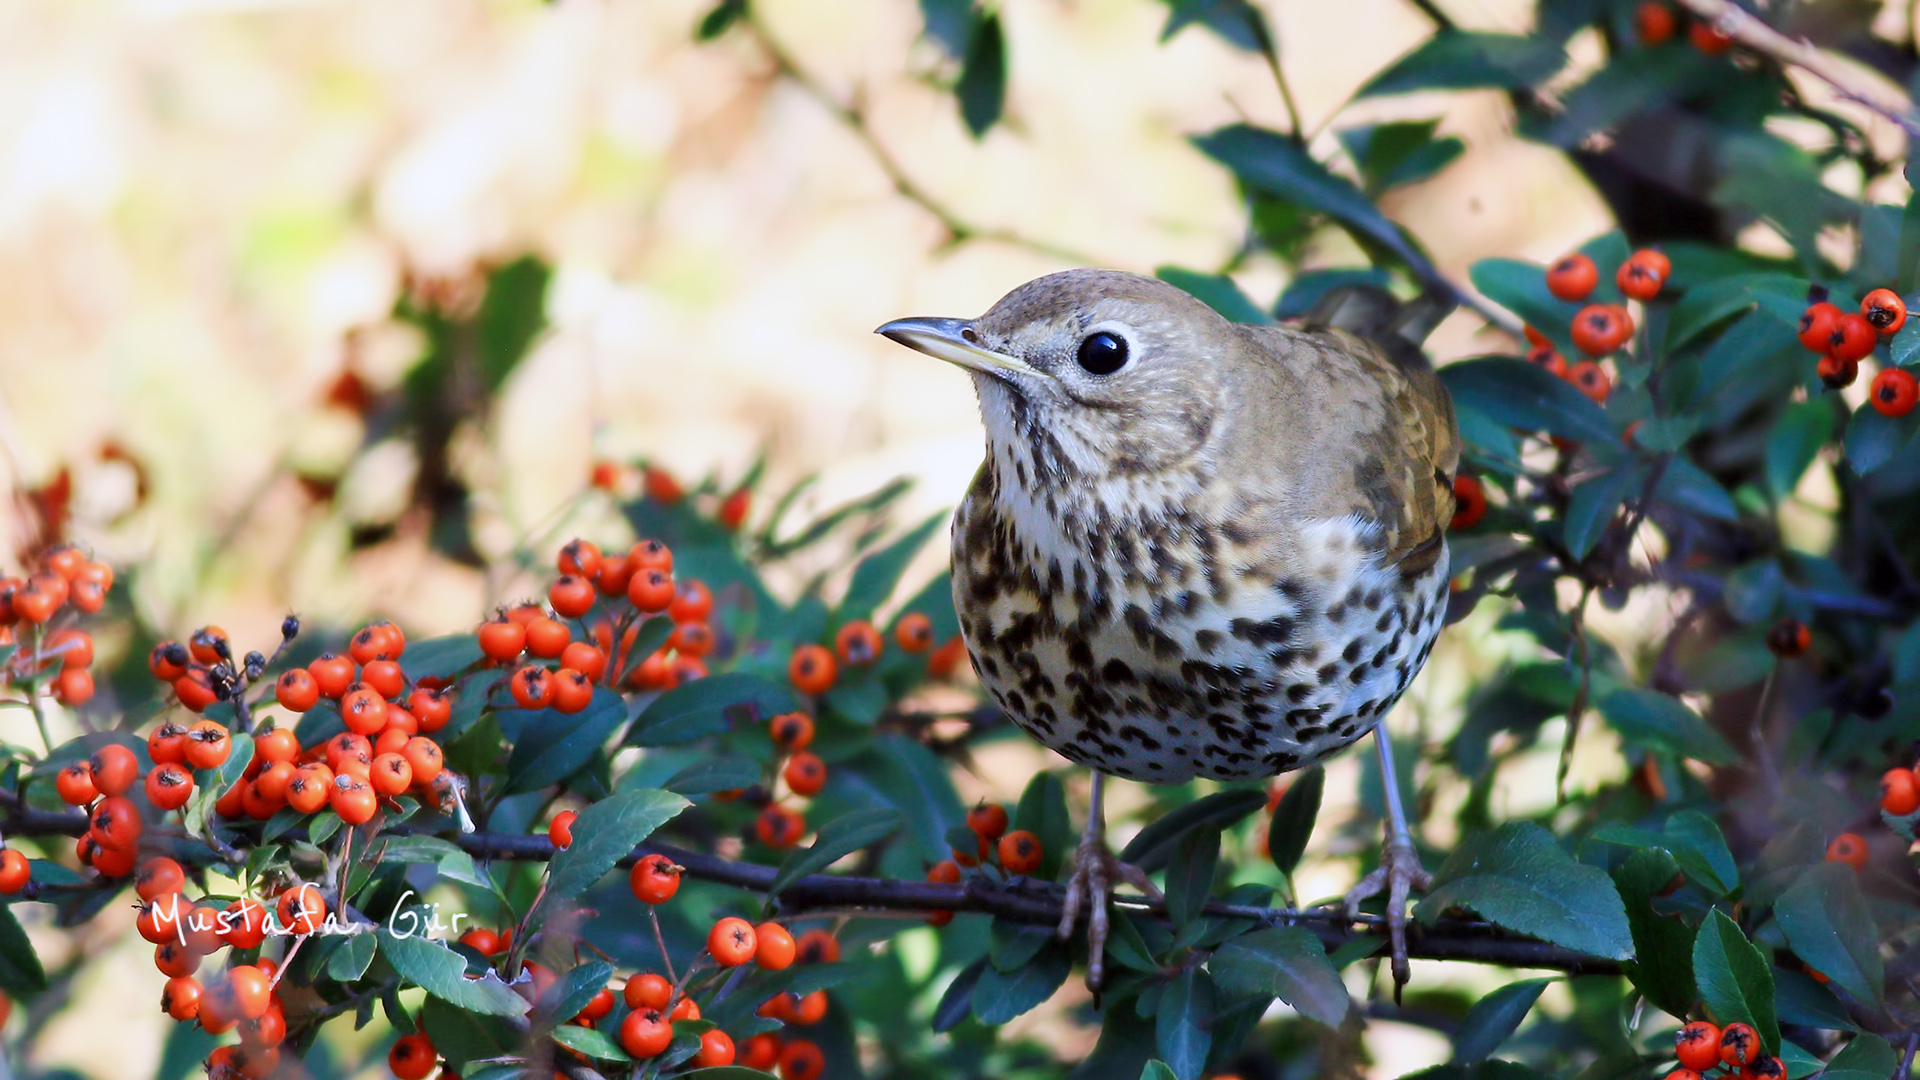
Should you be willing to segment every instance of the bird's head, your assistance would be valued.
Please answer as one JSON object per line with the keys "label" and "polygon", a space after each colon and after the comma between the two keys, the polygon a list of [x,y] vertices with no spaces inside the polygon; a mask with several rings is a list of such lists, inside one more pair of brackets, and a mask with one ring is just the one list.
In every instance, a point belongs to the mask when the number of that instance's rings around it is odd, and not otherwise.
{"label": "bird's head", "polygon": [[1193,296],[1158,280],[1116,271],[1081,269],[1047,275],[1016,288],[979,318],[905,318],[880,326],[877,332],[919,351],[968,369],[973,375],[990,444],[1031,463],[1037,484],[1154,472],[1178,466],[1205,450],[1229,397],[1232,366],[1244,356],[1245,342],[1233,325]]}

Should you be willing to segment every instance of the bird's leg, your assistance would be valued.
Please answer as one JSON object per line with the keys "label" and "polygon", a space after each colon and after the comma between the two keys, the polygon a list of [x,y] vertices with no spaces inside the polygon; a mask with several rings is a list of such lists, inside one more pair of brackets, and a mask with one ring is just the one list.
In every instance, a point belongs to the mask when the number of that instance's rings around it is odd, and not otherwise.
{"label": "bird's leg", "polygon": [[1063,904],[1063,912],[1056,936],[1064,942],[1073,934],[1083,901],[1088,905],[1088,936],[1089,954],[1086,986],[1097,996],[1104,976],[1104,946],[1110,927],[1108,904],[1111,886],[1118,883],[1130,884],[1152,898],[1161,899],[1162,895],[1140,868],[1120,861],[1110,852],[1105,842],[1103,799],[1104,775],[1096,771],[1092,775],[1089,814],[1081,841],[1075,852]]}
{"label": "bird's leg", "polygon": [[1375,745],[1378,752],[1388,814],[1386,842],[1379,867],[1346,894],[1344,905],[1346,917],[1351,919],[1357,916],[1361,902],[1384,891],[1387,895],[1386,915],[1388,924],[1396,1001],[1410,976],[1405,937],[1407,900],[1410,889],[1427,890],[1432,885],[1432,875],[1424,870],[1412,840],[1400,798],[1390,740],[1383,721],[1374,728]]}

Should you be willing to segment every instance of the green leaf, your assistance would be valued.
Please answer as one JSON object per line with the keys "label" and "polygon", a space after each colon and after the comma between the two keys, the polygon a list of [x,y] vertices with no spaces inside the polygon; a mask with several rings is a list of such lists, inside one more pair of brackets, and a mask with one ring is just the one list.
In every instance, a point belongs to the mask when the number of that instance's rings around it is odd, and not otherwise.
{"label": "green leaf", "polygon": [[1787,405],[1773,426],[1766,446],[1766,475],[1768,486],[1776,500],[1785,499],[1793,490],[1822,447],[1833,438],[1834,412],[1830,402],[1816,400]]}
{"label": "green leaf", "polygon": [[954,93],[959,101],[963,122],[977,140],[1000,119],[1004,107],[1007,71],[1006,47],[1000,20],[997,15],[978,14]]}
{"label": "green leaf", "polygon": [[556,852],[549,864],[547,892],[543,905],[568,900],[584,892],[665,822],[672,819],[692,804],[681,796],[661,790],[643,789],[618,793],[585,807],[574,822],[574,842],[569,848]]}
{"label": "green leaf", "polygon": [[354,982],[364,975],[376,952],[377,944],[373,934],[361,934],[346,938],[329,956],[326,969],[327,977],[341,983]]}
{"label": "green leaf", "polygon": [[1350,1006],[1347,990],[1316,936],[1298,927],[1274,927],[1235,937],[1214,952],[1207,966],[1221,990],[1231,997],[1278,997],[1303,1014],[1331,1027],[1340,1025]]}
{"label": "green leaf", "polygon": [[1526,431],[1543,431],[1579,442],[1611,447],[1619,446],[1618,437],[1603,411],[1571,384],[1541,367],[1522,360],[1500,357],[1489,357],[1450,363],[1439,370],[1459,409],[1477,411],[1500,424]]}
{"label": "green leaf", "polygon": [[1668,318],[1662,351],[1671,354],[1713,326],[1753,307],[1755,301],[1745,275],[1705,282],[1688,290],[1674,306]]}
{"label": "green leaf", "polygon": [[947,518],[947,511],[941,511],[927,519],[890,544],[865,557],[855,567],[845,595],[835,617],[838,623],[869,619],[892,596],[909,565]]}
{"label": "green leaf", "polygon": [[1066,804],[1064,788],[1058,776],[1050,772],[1042,772],[1035,775],[1024,790],[1013,815],[1012,829],[1031,831],[1040,838],[1043,848],[1042,866],[1037,876],[1044,880],[1056,879],[1066,851],[1072,843],[1072,829]]}
{"label": "green leaf", "polygon": [[701,19],[696,28],[695,35],[696,40],[703,42],[711,41],[719,37],[741,17],[747,13],[747,0],[721,0]]}
{"label": "green leaf", "polygon": [[1039,952],[1032,962],[1011,973],[1000,972],[989,966],[982,971],[972,997],[973,1013],[980,1022],[990,1025],[1003,1024],[1029,1011],[1051,997],[1065,982],[1070,972],[1070,953],[1056,941]]}
{"label": "green leaf", "polygon": [[403,979],[426,990],[431,995],[467,1011],[492,1016],[522,1016],[529,1010],[529,1004],[490,971],[478,979],[467,979],[465,959],[439,942],[411,936],[402,937],[384,929],[378,932],[380,950]]}
{"label": "green leaf", "polygon": [[1202,24],[1235,46],[1254,52],[1264,52],[1272,50],[1272,36],[1262,12],[1246,0],[1165,0],[1171,10],[1160,35],[1160,41],[1165,42],[1190,24]]}
{"label": "green leaf", "polygon": [[1544,267],[1516,259],[1494,258],[1477,261],[1468,271],[1473,287],[1551,340],[1562,353],[1573,354],[1569,333],[1572,320],[1580,306],[1555,298],[1546,287]]}
{"label": "green leaf", "polygon": [[1678,699],[1652,691],[1624,689],[1615,692],[1600,700],[1600,710],[1617,732],[1629,743],[1712,764],[1731,764],[1739,757],[1719,734],[1697,714]]}
{"label": "green leaf", "polygon": [[1575,559],[1583,559],[1604,534],[1627,496],[1642,484],[1641,470],[1631,464],[1624,464],[1583,481],[1574,488],[1569,499],[1563,527],[1565,544]]}
{"label": "green leaf", "polygon": [[1886,1080],[1898,1070],[1899,1058],[1885,1039],[1870,1033],[1857,1034],[1839,1053],[1834,1056],[1820,1075],[1821,1080]]}
{"label": "green leaf", "polygon": [[686,683],[660,695],[639,714],[625,738],[626,744],[642,747],[672,745],[728,731],[731,715],[754,723],[798,708],[798,703],[788,685],[745,673],[731,671]]}
{"label": "green leaf", "polygon": [[1465,152],[1465,143],[1454,137],[1434,138],[1438,120],[1373,124],[1341,130],[1338,134],[1341,143],[1362,174],[1366,193],[1376,197],[1393,188],[1425,180],[1438,172]]}
{"label": "green leaf", "polygon": [[1274,317],[1284,319],[1304,316],[1324,297],[1336,289],[1358,285],[1369,285],[1385,289],[1392,281],[1387,272],[1375,267],[1321,269],[1304,271],[1290,281],[1275,304]]}
{"label": "green leaf", "polygon": [[1202,151],[1227,166],[1246,188],[1329,216],[1358,238],[1378,245],[1405,261],[1418,278],[1433,279],[1438,273],[1429,259],[1350,181],[1329,171],[1302,147],[1283,135],[1246,125],[1232,125],[1192,139]]}
{"label": "green leaf", "polygon": [[1148,1062],[1142,1072],[1140,1080],[1181,1080],[1172,1068],[1162,1061],[1155,1059]]}
{"label": "green leaf", "polygon": [[740,754],[729,754],[717,757],[703,758],[681,769],[662,784],[663,788],[685,795],[704,794],[713,792],[748,788],[761,780],[762,768],[752,759]]}
{"label": "green leaf", "polygon": [[1431,924],[1447,907],[1463,907],[1504,928],[1593,955],[1622,960],[1633,956],[1633,941],[1621,900],[1604,871],[1575,862],[1545,829],[1529,822],[1509,822],[1493,832],[1470,835],[1436,873],[1434,886],[1417,906],[1419,920]]}
{"label": "green leaf", "polygon": [[1265,805],[1265,794],[1254,788],[1218,792],[1193,801],[1153,820],[1130,841],[1119,855],[1120,859],[1150,873],[1165,868],[1174,849],[1185,836],[1197,829],[1227,829]]}
{"label": "green leaf", "polygon": [[0,989],[17,998],[30,998],[46,990],[48,985],[45,973],[35,950],[14,914],[11,905],[0,905]]}
{"label": "green leaf", "polygon": [[1014,922],[996,917],[990,925],[988,943],[988,959],[994,969],[1003,972],[1013,972],[1026,964],[1053,939],[1054,928],[1046,925]]}
{"label": "green leaf", "polygon": [[525,1023],[507,1023],[430,996],[417,1014],[420,1023],[449,1067],[464,1071],[469,1062],[498,1058],[522,1052],[521,1044],[526,1034]]}
{"label": "green leaf", "polygon": [[1794,953],[1807,965],[1830,978],[1834,984],[1861,1002],[1879,1005],[1883,990],[1884,974],[1875,920],[1859,889],[1854,871],[1844,863],[1826,862],[1811,867],[1774,902],[1774,916]]}
{"label": "green leaf", "polygon": [[870,728],[880,719],[889,703],[889,696],[885,685],[870,672],[857,672],[842,676],[823,698],[825,709],[855,724]]}
{"label": "green leaf", "polygon": [[1269,855],[1276,867],[1290,878],[1301,860],[1313,829],[1323,796],[1325,776],[1322,766],[1314,766],[1299,774],[1292,782],[1276,807],[1271,819],[1268,837]]}
{"label": "green leaf", "polygon": [[1622,898],[1633,939],[1635,958],[1622,965],[1629,980],[1652,1004],[1674,1016],[1685,1016],[1697,996],[1692,965],[1693,929],[1677,915],[1661,914],[1652,904],[1655,897],[1661,895],[1680,872],[1678,861],[1662,848],[1634,850],[1611,874]]}
{"label": "green leaf", "polygon": [[610,689],[596,688],[588,707],[570,715],[551,708],[525,713],[525,721],[507,764],[505,794],[516,794],[535,791],[560,782],[582,767],[611,737],[628,716],[625,698]]}
{"label": "green leaf", "polygon": [[934,1011],[931,1026],[934,1031],[943,1033],[951,1030],[971,1013],[972,995],[988,963],[987,958],[983,957],[975,960],[962,969],[944,992]]}
{"label": "green leaf", "polygon": [[1199,1080],[1211,1046],[1211,1031],[1215,1017],[1213,981],[1202,972],[1187,967],[1167,985],[1155,1014],[1157,1051],[1180,1080]]}
{"label": "green leaf", "polygon": [[1863,476],[1874,471],[1895,458],[1913,441],[1916,430],[1920,430],[1920,410],[1898,418],[1885,416],[1867,404],[1854,411],[1849,421],[1845,441],[1845,457],[1855,472]]}
{"label": "green leaf", "polygon": [[974,27],[974,0],[919,0],[926,36],[938,43],[949,56],[958,59],[966,55]]}
{"label": "green leaf", "polygon": [[[607,1033],[595,1029],[565,1024],[552,1028],[551,1034],[555,1041],[594,1060],[609,1061],[624,1064],[632,1060]],[[750,1070],[744,1070],[751,1076],[762,1079],[765,1074]]]}
{"label": "green leaf", "polygon": [[866,779],[876,792],[906,815],[908,826],[923,861],[936,862],[946,857],[950,846],[945,837],[951,826],[964,827],[965,810],[956,792],[947,764],[916,739],[891,731],[875,737],[868,751],[847,761],[846,768]]}
{"label": "green leaf", "polygon": [[1513,982],[1501,987],[1474,1003],[1467,1013],[1454,1037],[1454,1060],[1461,1063],[1473,1063],[1490,1056],[1519,1026],[1547,986],[1556,980],[1542,978]]}
{"label": "green leaf", "polygon": [[409,681],[417,681],[423,678],[449,678],[479,661],[483,656],[476,634],[466,633],[408,642],[400,658],[401,669]]}
{"label": "green leaf", "polygon": [[1769,1055],[1775,1053],[1781,1040],[1774,1009],[1772,978],[1765,958],[1734,921],[1717,908],[1702,923],[1693,948],[1694,972],[1702,999],[1717,1024],[1724,1026],[1735,1022],[1746,1023],[1759,1033]]}
{"label": "green leaf", "polygon": [[1737,508],[1725,489],[1711,476],[1684,456],[1668,459],[1667,467],[1655,492],[1655,499],[1706,517],[1724,521],[1736,521],[1739,515]]}
{"label": "green leaf", "polygon": [[1804,973],[1775,966],[1770,969],[1775,991],[1774,999],[1778,1020],[1782,1023],[1840,1031],[1856,1031],[1858,1026],[1832,991]]}
{"label": "green leaf", "polygon": [[1678,812],[1668,819],[1664,829],[1669,849],[1691,877],[1717,895],[1726,896],[1739,887],[1740,879],[1737,865],[1720,828],[1710,817],[1698,811]]}
{"label": "green leaf", "polygon": [[1231,322],[1269,326],[1275,320],[1243,293],[1237,284],[1224,274],[1208,274],[1169,265],[1155,267],[1154,276],[1201,300]]}
{"label": "green leaf", "polygon": [[1169,917],[1177,927],[1183,927],[1200,916],[1211,893],[1218,867],[1221,839],[1219,830],[1210,826],[1188,830],[1175,847],[1166,871],[1166,906]]}
{"label": "green leaf", "polygon": [[540,999],[541,1017],[548,1022],[563,1023],[578,1014],[607,984],[614,974],[612,965],[603,961],[591,961],[580,964],[564,973]]}
{"label": "green leaf", "polygon": [[770,898],[801,878],[824,869],[846,855],[884,839],[900,827],[904,819],[898,811],[890,809],[856,810],[820,826],[814,843],[807,848],[795,850],[788,855],[767,891]]}
{"label": "green leaf", "polygon": [[1517,89],[1538,84],[1563,68],[1567,58],[1556,44],[1539,37],[1442,29],[1377,74],[1355,96],[1361,98],[1422,91],[1485,88]]}

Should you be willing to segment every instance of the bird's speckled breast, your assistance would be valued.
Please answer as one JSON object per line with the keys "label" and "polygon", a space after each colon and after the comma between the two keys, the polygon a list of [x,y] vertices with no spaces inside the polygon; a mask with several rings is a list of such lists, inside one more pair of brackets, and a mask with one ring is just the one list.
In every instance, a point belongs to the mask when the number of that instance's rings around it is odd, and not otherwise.
{"label": "bird's speckled breast", "polygon": [[982,468],[953,522],[954,589],[962,630],[984,686],[1006,712],[1038,740],[1074,761],[1124,778],[1166,783],[1199,776],[1225,780],[1260,778],[1311,765],[1352,743],[1386,715],[1424,663],[1443,622],[1448,574],[1447,553],[1417,576],[1383,564],[1372,528],[1356,519],[1271,523],[1254,536],[1209,495],[1216,489],[1203,471],[1076,499],[1055,489],[1043,507],[1017,475],[1029,462],[999,453]]}

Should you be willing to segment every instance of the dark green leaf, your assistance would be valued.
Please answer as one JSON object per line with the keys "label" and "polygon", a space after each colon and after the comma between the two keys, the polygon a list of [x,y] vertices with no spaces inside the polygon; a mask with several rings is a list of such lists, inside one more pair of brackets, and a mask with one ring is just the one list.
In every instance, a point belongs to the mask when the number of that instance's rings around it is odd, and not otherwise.
{"label": "dark green leaf", "polygon": [[1717,1023],[1723,1026],[1736,1022],[1746,1023],[1759,1033],[1770,1055],[1776,1051],[1781,1041],[1773,1004],[1773,987],[1767,961],[1732,919],[1716,908],[1701,925],[1693,950],[1694,972],[1702,999]]}
{"label": "dark green leaf", "polygon": [[1694,880],[1718,895],[1727,895],[1739,887],[1740,878],[1734,858],[1718,825],[1708,815],[1690,810],[1677,813],[1669,818],[1664,828],[1668,848]]}
{"label": "dark green leaf", "polygon": [[1247,0],[1164,0],[1171,9],[1159,39],[1164,43],[1187,26],[1194,24],[1203,25],[1234,45],[1252,52],[1265,52],[1272,49],[1272,36],[1262,12]]}
{"label": "dark green leaf", "polygon": [[1518,1027],[1552,979],[1532,979],[1513,982],[1501,987],[1474,1003],[1467,1013],[1454,1037],[1454,1060],[1464,1064],[1477,1062],[1491,1055]]}
{"label": "dark green leaf", "polygon": [[489,970],[480,980],[466,978],[466,960],[440,943],[419,937],[402,937],[382,929],[378,934],[380,950],[403,979],[426,990],[431,995],[470,1012],[494,1016],[522,1016],[528,1011],[529,1005]]}
{"label": "dark green leaf", "polygon": [[1266,795],[1259,790],[1240,789],[1218,792],[1186,804],[1150,822],[1120,853],[1119,858],[1150,873],[1165,867],[1174,848],[1188,833],[1200,828],[1219,830],[1230,827],[1264,805]]}
{"label": "dark green leaf", "polygon": [[17,920],[10,905],[0,905],[0,990],[15,998],[32,998],[47,989],[47,979],[35,949]]}
{"label": "dark green leaf", "polygon": [[1697,714],[1677,699],[1657,692],[1627,689],[1616,691],[1601,700],[1600,711],[1627,742],[1712,764],[1729,764],[1739,759],[1722,737]]}
{"label": "dark green leaf", "polygon": [[835,616],[838,622],[869,619],[892,596],[909,565],[946,519],[948,512],[942,511],[927,519],[892,543],[865,557],[855,567],[845,596]]}
{"label": "dark green leaf", "polygon": [[1833,437],[1834,413],[1831,404],[1825,401],[1808,401],[1788,405],[1773,426],[1768,438],[1766,453],[1766,474],[1768,486],[1777,501],[1790,495],[1821,448]]}
{"label": "dark green leaf", "polygon": [[1656,499],[1706,517],[1724,521],[1735,521],[1739,515],[1733,500],[1717,480],[1686,458],[1676,457],[1670,459],[1655,492]]}
{"label": "dark green leaf", "polygon": [[482,655],[476,635],[469,633],[452,635],[407,643],[400,659],[401,667],[408,680],[413,681],[428,677],[449,678],[481,659]]}
{"label": "dark green leaf", "polygon": [[923,860],[933,862],[945,858],[949,845],[945,838],[948,827],[962,824],[965,814],[946,764],[921,742],[900,733],[888,732],[875,737],[869,751],[847,761],[847,769],[859,772],[878,792],[906,815],[908,825]]}
{"label": "dark green leaf", "polygon": [[1207,274],[1170,265],[1163,265],[1155,268],[1154,276],[1198,298],[1230,321],[1246,324],[1272,324],[1274,320],[1242,292],[1237,284],[1224,274]]}
{"label": "dark green leaf", "polygon": [[1148,972],[1158,971],[1160,966],[1153,956],[1153,952],[1132,917],[1124,913],[1114,912],[1110,922],[1110,932],[1106,942],[1106,955],[1111,959],[1135,971]]}
{"label": "dark green leaf", "polygon": [[1010,973],[1027,964],[1053,938],[1054,928],[1046,925],[1014,922],[996,917],[990,926],[988,942],[988,959],[995,970]]}
{"label": "dark green leaf", "polygon": [[1316,765],[1298,775],[1292,782],[1276,807],[1271,819],[1268,838],[1270,858],[1281,872],[1291,877],[1303,855],[1315,823],[1323,795],[1325,780],[1324,768]]}
{"label": "dark green leaf", "polygon": [[977,14],[955,93],[959,101],[962,118],[971,134],[978,139],[1000,119],[1004,107],[1007,72],[1006,48],[1000,20],[997,15]]}
{"label": "dark green leaf", "polygon": [[328,978],[343,983],[355,982],[365,973],[375,954],[377,945],[373,934],[361,934],[346,938],[338,948],[329,956],[326,971]]}
{"label": "dark green leaf", "polygon": [[966,57],[974,26],[974,0],[919,0],[927,36],[939,44],[948,55],[956,59]]}
{"label": "dark green leaf", "polygon": [[1553,42],[1538,37],[1442,29],[1372,78],[1355,96],[1366,97],[1429,90],[1485,88],[1512,89],[1533,86],[1563,68],[1567,58]]}
{"label": "dark green leaf", "polygon": [[709,11],[700,21],[695,32],[696,39],[703,42],[714,40],[720,36],[747,12],[747,0],[720,0],[722,1]]}
{"label": "dark green leaf", "polygon": [[553,270],[537,256],[524,255],[488,273],[486,291],[475,320],[480,368],[489,390],[498,390],[526,354],[534,339],[545,327],[545,295]]}
{"label": "dark green leaf", "polygon": [[417,1015],[421,1025],[450,1068],[465,1069],[469,1062],[503,1057],[521,1052],[526,1030],[524,1023],[509,1023],[430,996]]}
{"label": "dark green leaf", "polygon": [[1655,848],[1633,851],[1611,874],[1623,901],[1633,939],[1635,958],[1623,965],[1630,981],[1652,1004],[1674,1016],[1685,1016],[1697,995],[1692,966],[1693,929],[1677,915],[1660,914],[1653,905],[1654,898],[1664,893],[1680,871],[1678,862],[1663,849]]}
{"label": "dark green leaf", "polygon": [[1202,972],[1187,967],[1168,984],[1156,1012],[1156,1040],[1158,1052],[1180,1080],[1199,1080],[1210,1048],[1215,1009],[1213,981]]}
{"label": "dark green leaf", "polygon": [[515,794],[537,790],[559,782],[581,768],[611,737],[628,716],[625,698],[610,689],[596,688],[588,707],[570,715],[551,708],[528,713],[507,764],[505,794]]}
{"label": "dark green leaf", "polygon": [[1832,991],[1804,973],[1775,966],[1770,969],[1775,991],[1774,999],[1779,1022],[1838,1031],[1856,1031],[1858,1026]]}
{"label": "dark green leaf", "polygon": [[591,1002],[600,990],[606,987],[613,975],[612,965],[602,961],[590,961],[581,964],[562,974],[540,999],[542,1018],[548,1022],[563,1023],[576,1015]]}
{"label": "dark green leaf", "polygon": [[728,672],[689,682],[663,693],[643,710],[628,732],[625,743],[641,747],[671,745],[723,732],[729,729],[729,712],[736,711],[757,722],[799,707],[791,690],[784,684],[744,673]]}
{"label": "dark green leaf", "polygon": [[1046,1001],[1066,980],[1071,968],[1070,954],[1056,941],[1040,952],[1032,962],[1014,972],[1002,973],[989,966],[981,974],[972,996],[972,1006],[975,1017],[983,1023],[993,1025],[1006,1023]]}
{"label": "dark green leaf", "polygon": [[1057,876],[1065,853],[1072,842],[1072,829],[1066,805],[1064,789],[1057,775],[1050,772],[1043,772],[1035,775],[1024,790],[1013,815],[1012,829],[1031,831],[1041,839],[1043,847],[1043,862],[1038,876],[1044,880],[1052,880]]}
{"label": "dark green leaf", "polygon": [[750,758],[736,753],[722,756],[703,758],[683,768],[662,784],[665,789],[688,795],[747,788],[760,781],[762,771],[760,766]]}
{"label": "dark green leaf", "polygon": [[949,1032],[971,1013],[973,992],[987,965],[987,960],[983,957],[974,961],[963,968],[944,992],[934,1012],[931,1026],[935,1032]]}
{"label": "dark green leaf", "polygon": [[1443,864],[1432,888],[1418,906],[1417,916],[1430,924],[1449,906],[1468,908],[1494,924],[1572,949],[1614,959],[1629,959],[1633,954],[1633,941],[1620,898],[1604,871],[1580,864],[1567,854],[1546,830],[1529,822],[1509,822],[1493,832],[1470,835]]}
{"label": "dark green leaf", "polygon": [[[590,1028],[564,1024],[552,1029],[551,1034],[555,1041],[594,1060],[624,1063],[632,1060],[615,1042],[609,1034]],[[765,1074],[749,1073],[757,1077]]]}
{"label": "dark green leaf", "polygon": [[1148,1062],[1141,1074],[1140,1080],[1180,1080],[1173,1069],[1165,1063],[1156,1059]]}
{"label": "dark green leaf", "polygon": [[886,687],[870,673],[843,674],[823,699],[826,709],[853,723],[863,726],[871,726],[879,720],[890,701]]}
{"label": "dark green leaf", "polygon": [[643,789],[618,793],[592,804],[581,811],[573,826],[574,840],[569,848],[556,852],[548,866],[548,885],[545,903],[569,900],[585,891],[660,826],[687,808],[691,804],[679,795],[659,790]]}
{"label": "dark green leaf", "polygon": [[1572,355],[1570,324],[1580,306],[1555,298],[1546,288],[1545,267],[1515,259],[1494,258],[1477,261],[1469,270],[1469,277],[1475,288],[1551,340],[1560,351]]}
{"label": "dark green leaf", "polygon": [[1544,431],[1578,442],[1617,447],[1618,437],[1603,411],[1571,384],[1541,367],[1518,359],[1490,357],[1452,363],[1440,369],[1441,378],[1452,394],[1457,408],[1476,410],[1503,425],[1527,431]]}
{"label": "dark green leaf", "polygon": [[1274,317],[1278,319],[1295,318],[1303,316],[1326,295],[1336,289],[1359,285],[1367,285],[1384,288],[1390,283],[1390,276],[1381,268],[1336,268],[1305,271],[1291,280],[1275,304]]}
{"label": "dark green leaf", "polygon": [[852,811],[821,826],[812,845],[789,854],[766,893],[773,897],[787,886],[805,876],[822,870],[846,855],[879,841],[898,829],[903,820],[900,812],[890,809]]}
{"label": "dark green leaf", "polygon": [[1632,464],[1624,464],[1580,482],[1572,491],[1565,514],[1564,529],[1564,542],[1575,559],[1583,559],[1599,540],[1618,512],[1625,498],[1639,487],[1643,480],[1640,470]]}
{"label": "dark green leaf", "polygon": [[1920,430],[1920,410],[1898,418],[1885,416],[1870,406],[1864,406],[1854,411],[1849,421],[1845,441],[1845,457],[1856,473],[1867,475],[1893,459],[1912,443],[1916,430]]}
{"label": "dark green leaf", "polygon": [[1347,990],[1316,936],[1298,927],[1273,927],[1234,938],[1215,951],[1207,966],[1221,990],[1232,997],[1268,996],[1282,998],[1298,1012],[1330,1026],[1338,1026],[1350,1008]]}
{"label": "dark green leaf", "polygon": [[1716,324],[1752,308],[1755,301],[1744,276],[1706,282],[1688,290],[1674,306],[1669,316],[1664,337],[1663,350],[1669,354],[1684,346]]}
{"label": "dark green leaf", "polygon": [[1220,852],[1220,833],[1216,828],[1203,826],[1188,831],[1175,846],[1166,871],[1166,906],[1168,915],[1177,927],[1184,927],[1200,915],[1212,891]]}
{"label": "dark green leaf", "polygon": [[1885,1039],[1870,1033],[1862,1033],[1855,1036],[1828,1064],[1820,1080],[1886,1080],[1898,1071],[1899,1058]]}
{"label": "dark green leaf", "polygon": [[1884,975],[1875,920],[1859,889],[1854,871],[1844,863],[1826,862],[1808,868],[1775,902],[1774,915],[1791,948],[1807,965],[1830,978],[1834,984],[1863,1003],[1880,1004]]}
{"label": "dark green leaf", "polygon": [[1247,188],[1330,216],[1349,231],[1394,253],[1412,268],[1416,276],[1427,280],[1437,275],[1432,263],[1353,183],[1332,173],[1299,145],[1277,133],[1245,125],[1231,125],[1193,139],[1202,151],[1226,165]]}

